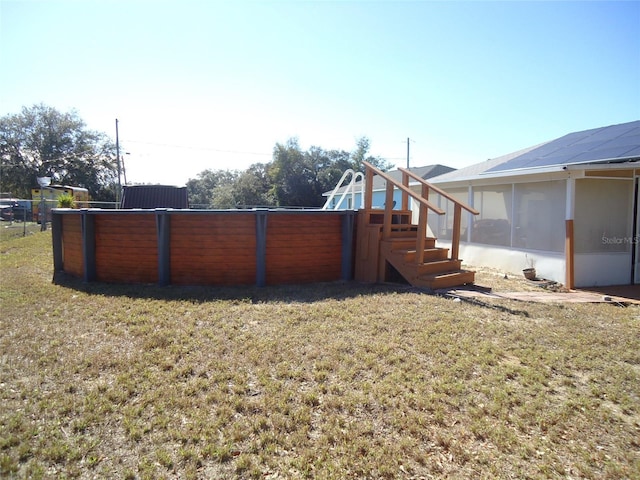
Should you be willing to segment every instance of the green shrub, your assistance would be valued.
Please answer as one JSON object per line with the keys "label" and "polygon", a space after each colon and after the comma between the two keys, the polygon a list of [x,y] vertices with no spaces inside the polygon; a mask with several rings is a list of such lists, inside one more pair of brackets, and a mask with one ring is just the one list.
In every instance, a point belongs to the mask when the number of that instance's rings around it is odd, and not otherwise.
{"label": "green shrub", "polygon": [[72,195],[66,193],[61,195],[58,198],[57,204],[58,208],[73,208],[74,203],[74,199]]}

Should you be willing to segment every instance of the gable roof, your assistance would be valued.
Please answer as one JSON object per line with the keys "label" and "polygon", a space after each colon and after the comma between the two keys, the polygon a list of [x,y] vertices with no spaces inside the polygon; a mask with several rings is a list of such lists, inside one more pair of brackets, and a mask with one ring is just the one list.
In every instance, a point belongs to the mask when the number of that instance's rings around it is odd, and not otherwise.
{"label": "gable roof", "polygon": [[433,183],[465,180],[480,177],[484,178],[494,175],[503,175],[509,172],[525,173],[534,172],[538,169],[576,165],[602,163],[634,162],[640,160],[640,120],[626,123],[608,126],[571,133],[557,139],[483,162],[432,179]]}
{"label": "gable roof", "polygon": [[502,156],[491,159],[438,176],[434,178],[430,179],[430,183],[436,183],[452,181],[458,181],[472,179],[480,176],[491,169],[521,155],[525,154],[531,150],[536,148],[542,144],[531,147]]}
{"label": "gable roof", "polygon": [[132,209],[136,208],[145,209],[165,208],[188,209],[188,196],[186,187],[182,187],[155,185],[136,185],[134,186],[124,186],[121,208],[126,209]]}
{"label": "gable roof", "polygon": [[640,121],[631,122],[572,133],[546,143],[504,163],[494,167],[487,171],[502,171],[526,168],[599,162],[627,160],[640,156]]}

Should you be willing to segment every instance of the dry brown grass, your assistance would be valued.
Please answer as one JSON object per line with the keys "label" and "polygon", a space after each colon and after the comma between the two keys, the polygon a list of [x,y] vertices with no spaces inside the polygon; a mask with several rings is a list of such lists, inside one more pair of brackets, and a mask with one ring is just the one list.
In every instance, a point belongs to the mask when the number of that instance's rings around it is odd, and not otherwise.
{"label": "dry brown grass", "polygon": [[[518,273],[504,272],[499,270],[486,267],[481,267],[469,266],[468,268],[476,272],[476,285],[488,288],[495,292],[514,292],[533,291],[540,292],[542,289],[540,285],[544,282],[533,282],[526,279],[522,273]],[[566,290],[562,284],[548,285],[549,291],[558,290]]]}
{"label": "dry brown grass", "polygon": [[384,285],[330,284],[270,288],[162,288],[154,286],[85,285],[73,280],[53,286],[49,234],[0,242],[1,291],[0,342],[0,477],[14,478],[640,478],[640,309],[605,305],[547,305],[498,300],[485,307],[438,297],[401,286]]}

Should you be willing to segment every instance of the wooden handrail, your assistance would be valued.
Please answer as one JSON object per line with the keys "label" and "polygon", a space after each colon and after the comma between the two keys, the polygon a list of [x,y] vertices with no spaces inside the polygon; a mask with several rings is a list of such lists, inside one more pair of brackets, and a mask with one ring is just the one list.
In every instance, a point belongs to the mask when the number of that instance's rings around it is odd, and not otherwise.
{"label": "wooden handrail", "polygon": [[456,199],[446,192],[442,190],[434,185],[426,181],[422,178],[414,173],[404,168],[400,167],[397,169],[420,183],[425,186],[434,191],[443,197],[451,201],[455,204],[458,204],[463,209],[474,215],[478,215],[480,212]]}
{"label": "wooden handrail", "polygon": [[[416,263],[421,264],[424,258],[424,250],[427,222],[427,214],[429,209],[440,215],[447,213],[428,201],[429,191],[431,189],[454,204],[454,210],[453,227],[451,243],[451,259],[457,260],[459,253],[461,218],[463,209],[474,215],[478,215],[480,212],[456,199],[447,193],[431,184],[407,169],[399,168],[403,175],[401,181],[397,181],[368,162],[364,161],[366,182],[365,187],[365,209],[372,209],[372,187],[374,175],[378,175],[387,181],[382,237],[387,240],[391,235],[391,226],[393,203],[393,191],[395,186],[403,193],[402,200],[402,210],[408,209],[408,195],[420,204],[418,229],[416,241]],[[420,193],[415,192],[409,188],[409,178],[416,180],[422,185]]]}
{"label": "wooden handrail", "polygon": [[[443,216],[446,212],[431,203],[419,194],[406,187],[399,182],[367,162],[363,161],[365,167],[374,174],[379,175],[387,181],[387,184],[395,185],[398,189],[414,198],[418,202],[436,213]],[[372,181],[368,181],[365,186],[366,190],[366,196],[371,198]],[[370,175],[366,175],[367,180]],[[371,208],[371,204],[367,207]],[[365,208],[367,208],[366,203],[365,204]],[[373,175],[370,176],[372,179]]]}

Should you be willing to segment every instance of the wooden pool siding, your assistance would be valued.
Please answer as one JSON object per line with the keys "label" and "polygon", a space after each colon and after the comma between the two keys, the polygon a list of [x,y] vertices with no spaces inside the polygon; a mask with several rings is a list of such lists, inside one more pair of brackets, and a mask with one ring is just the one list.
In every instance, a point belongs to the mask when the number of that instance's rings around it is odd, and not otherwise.
{"label": "wooden pool siding", "polygon": [[294,216],[284,215],[270,217],[268,221],[266,240],[267,284],[296,283],[309,283],[339,279],[341,274],[341,258],[342,250],[341,219],[337,215],[320,217],[309,214],[302,214]]}
{"label": "wooden pool siding", "polygon": [[158,266],[156,226],[155,217],[141,213],[119,217],[112,215],[95,215],[95,266],[96,280],[101,282],[116,283],[156,283],[158,279],[157,264]]}
{"label": "wooden pool siding", "polygon": [[87,282],[95,281],[112,283],[178,285],[270,285],[352,280],[355,237],[355,211],[341,211],[263,209],[206,211],[202,210],[110,210],[90,209],[78,210],[54,209],[52,225],[54,260],[54,270],[81,278]]}
{"label": "wooden pool siding", "polygon": [[171,215],[170,236],[171,254],[170,267],[172,284],[187,285],[248,285],[256,282],[256,236],[254,216],[250,213],[234,215],[212,215],[204,213],[193,215]]}
{"label": "wooden pool siding", "polygon": [[65,267],[68,273],[78,277],[82,277],[84,269],[83,260],[82,228],[81,223],[82,217],[78,215],[73,216],[69,215],[61,218],[63,227],[62,234],[63,241],[62,245],[64,249],[63,254],[65,261]]}

